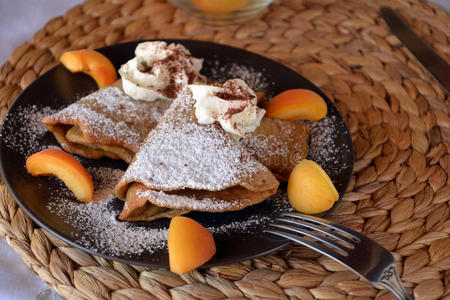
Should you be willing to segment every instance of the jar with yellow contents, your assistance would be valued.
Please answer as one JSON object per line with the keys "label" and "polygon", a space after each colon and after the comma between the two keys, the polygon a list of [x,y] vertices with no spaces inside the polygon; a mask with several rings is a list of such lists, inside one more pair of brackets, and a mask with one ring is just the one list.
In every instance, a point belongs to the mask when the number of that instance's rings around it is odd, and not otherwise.
{"label": "jar with yellow contents", "polygon": [[221,27],[239,24],[256,16],[274,0],[170,0],[173,4],[185,12],[190,17],[206,25],[217,27]]}

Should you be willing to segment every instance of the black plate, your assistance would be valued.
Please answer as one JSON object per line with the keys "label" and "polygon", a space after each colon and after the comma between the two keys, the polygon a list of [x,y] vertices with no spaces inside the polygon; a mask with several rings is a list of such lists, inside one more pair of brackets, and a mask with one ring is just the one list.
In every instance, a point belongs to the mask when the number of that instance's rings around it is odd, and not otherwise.
{"label": "black plate", "polygon": [[[45,133],[37,140],[29,140],[26,135],[20,135],[22,125],[20,121],[21,112],[35,104],[39,110],[47,106],[55,109],[62,108],[97,89],[95,82],[89,77],[83,74],[72,74],[62,66],[58,65],[37,79],[22,92],[7,114],[1,132],[1,161],[3,178],[19,205],[36,223],[70,244],[93,254],[127,263],[157,267],[168,267],[167,249],[162,249],[153,253],[143,253],[139,255],[116,255],[105,249],[94,250],[79,242],[80,237],[91,238],[82,228],[78,228],[69,222],[70,216],[56,215],[49,210],[48,206],[51,190],[63,193],[65,188],[54,179],[48,177],[35,178],[28,174],[25,168],[25,159],[36,143],[44,147],[59,145],[50,133]],[[194,56],[205,58],[203,74],[213,79],[224,80],[230,72],[246,77],[240,66],[244,66],[255,72],[263,74],[251,83],[258,88],[263,82],[268,96],[274,95],[288,89],[303,88],[315,91],[328,102],[328,116],[334,116],[335,134],[332,135],[332,142],[335,146],[335,159],[331,161],[323,161],[322,166],[328,173],[342,197],[349,182],[353,166],[353,151],[350,133],[342,117],[336,108],[324,94],[310,82],[292,70],[272,60],[237,48],[206,42],[183,40],[168,40],[168,42],[177,42],[186,46]],[[204,267],[229,264],[256,257],[271,252],[288,244],[286,240],[271,237],[263,233],[270,219],[275,219],[281,210],[274,209],[268,200],[242,211],[216,214],[208,213],[190,213],[189,215],[205,226],[217,226],[235,221],[244,221],[250,216],[265,217],[266,222],[252,226],[243,231],[237,230],[215,236],[218,254]],[[103,48],[99,50],[110,59],[117,68],[133,57],[135,48],[138,42],[131,42]],[[81,159],[85,166],[106,166],[125,169],[127,165],[122,162],[104,159],[98,161]],[[134,226],[153,227],[168,227],[168,220],[161,220],[154,222],[139,222]],[[111,209],[119,210],[123,202],[116,199]],[[15,145],[11,148],[11,139],[15,140]]]}

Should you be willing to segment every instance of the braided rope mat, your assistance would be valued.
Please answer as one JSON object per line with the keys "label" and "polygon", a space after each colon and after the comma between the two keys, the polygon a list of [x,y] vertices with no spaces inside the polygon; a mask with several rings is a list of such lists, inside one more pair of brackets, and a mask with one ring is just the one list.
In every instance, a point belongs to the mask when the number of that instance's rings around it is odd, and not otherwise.
{"label": "braided rope mat", "polygon": [[[450,190],[449,180],[450,158],[450,102],[443,90],[390,31],[378,13],[380,5],[385,4],[395,7],[422,37],[428,41],[446,60],[450,61],[450,15],[439,6],[428,3],[403,0],[388,1],[330,0],[301,1],[297,0],[276,2],[257,19],[240,26],[221,30],[209,29],[193,21],[164,1],[156,0],[100,0],[87,2],[50,21],[32,39],[16,49],[0,70],[0,119],[4,118],[8,108],[20,92],[38,76],[53,66],[63,51],[80,48],[95,48],[129,40],[157,38],[183,38],[209,40],[241,47],[273,58],[293,68],[319,86],[336,104],[346,119],[352,134],[355,151],[355,168],[348,191],[331,219],[367,234],[394,253],[399,271],[408,291],[418,299],[450,299],[450,222],[449,218]],[[394,299],[386,290],[378,290],[360,279],[341,265],[304,247],[292,245],[271,255],[233,265],[192,272],[179,276],[166,271],[127,265],[89,255],[62,242],[34,224],[16,204],[2,183],[0,190],[0,233],[35,273],[67,299],[220,299],[224,298],[241,299]]]}

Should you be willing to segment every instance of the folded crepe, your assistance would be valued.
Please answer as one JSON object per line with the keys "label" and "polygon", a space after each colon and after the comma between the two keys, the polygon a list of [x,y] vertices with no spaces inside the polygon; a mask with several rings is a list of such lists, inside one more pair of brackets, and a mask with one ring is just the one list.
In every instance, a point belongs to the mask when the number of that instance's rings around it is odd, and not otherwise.
{"label": "folded crepe", "polygon": [[194,111],[194,101],[189,94],[182,94],[175,100],[155,128],[151,131],[122,178],[115,189],[117,196],[126,202],[119,218],[123,220],[149,220],[182,214],[192,210],[211,212],[219,212],[237,210],[259,203],[276,192],[279,183],[270,171],[253,157],[240,143],[229,136],[218,124],[202,125],[197,122]]}
{"label": "folded crepe", "polygon": [[272,171],[279,181],[287,181],[292,170],[301,160],[307,156],[308,152],[309,130],[307,126],[293,122],[273,119],[264,116],[259,126],[254,132],[248,133],[240,140],[240,144],[246,148],[248,152],[254,155],[256,159]]}
{"label": "folded crepe", "polygon": [[132,159],[150,130],[154,127],[171,103],[165,100],[157,100],[153,102],[134,100],[123,92],[121,79],[113,85],[99,90],[83,98],[59,112],[43,119],[43,122],[54,135],[61,146],[67,151],[92,159],[99,159],[105,156],[114,159],[121,159],[129,163]]}
{"label": "folded crepe", "polygon": [[[121,79],[113,85],[99,90],[85,97],[57,113],[46,118],[42,121],[54,135],[62,147],[67,151],[92,159],[98,159],[105,157],[124,160],[129,164],[147,135],[156,124],[172,102],[164,100],[158,100],[151,102],[135,100],[126,95],[122,90]],[[309,130],[306,126],[292,122],[271,119],[265,116],[255,132],[248,133],[241,139],[240,143],[263,164],[273,172],[279,180],[286,181],[292,169],[301,159],[307,157]]]}

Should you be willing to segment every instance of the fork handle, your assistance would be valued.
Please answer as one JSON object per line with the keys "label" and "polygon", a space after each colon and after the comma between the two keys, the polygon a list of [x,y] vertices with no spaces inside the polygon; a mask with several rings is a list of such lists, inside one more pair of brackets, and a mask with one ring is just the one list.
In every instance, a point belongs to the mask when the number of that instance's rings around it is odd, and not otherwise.
{"label": "fork handle", "polygon": [[401,282],[395,266],[394,264],[391,265],[387,267],[386,267],[384,271],[378,284],[389,290],[391,292],[400,300],[413,300],[413,299],[406,291]]}

